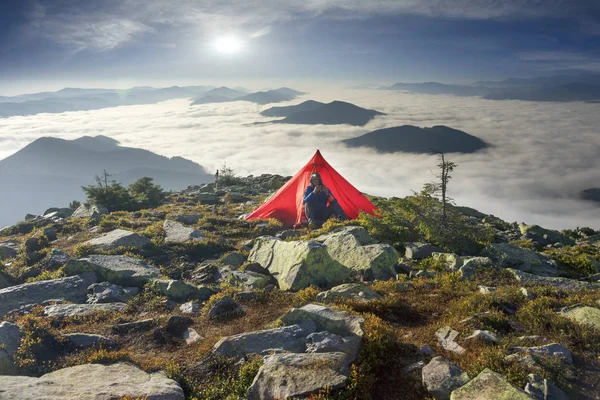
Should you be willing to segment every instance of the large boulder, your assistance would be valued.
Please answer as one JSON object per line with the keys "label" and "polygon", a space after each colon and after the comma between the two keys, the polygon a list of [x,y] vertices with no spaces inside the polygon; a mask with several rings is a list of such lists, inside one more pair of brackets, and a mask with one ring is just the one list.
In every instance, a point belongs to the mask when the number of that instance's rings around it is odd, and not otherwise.
{"label": "large boulder", "polygon": [[46,306],[44,310],[44,315],[51,317],[59,317],[63,318],[67,317],[87,315],[99,312],[118,312],[123,310],[127,305],[124,303],[104,303],[102,304],[58,304]]}
{"label": "large boulder", "polygon": [[468,383],[452,392],[449,400],[532,400],[532,397],[520,389],[514,386],[505,378],[501,375],[491,370],[486,368],[475,378]]}
{"label": "large boulder", "polygon": [[169,220],[165,220],[163,226],[165,233],[165,243],[170,244],[179,244],[184,243],[188,241],[200,241],[205,240],[205,236],[198,230],[190,227],[185,226],[181,223]]}
{"label": "large boulder", "polygon": [[94,239],[87,241],[86,244],[94,246],[99,249],[104,250],[111,250],[120,247],[132,247],[140,250],[152,245],[152,241],[148,238],[131,231],[120,229],[116,229]]}
{"label": "large boulder", "polygon": [[309,304],[299,308],[293,308],[281,317],[281,320],[287,325],[299,324],[312,321],[316,324],[317,331],[324,330],[344,336],[355,336],[362,337],[364,333],[363,328],[364,319],[345,311],[335,311],[323,306],[314,304]]}
{"label": "large boulder", "polygon": [[570,307],[567,307],[560,310],[560,314],[574,321],[579,324],[586,325],[592,327],[600,333],[600,309],[593,307],[578,305]]}
{"label": "large boulder", "polygon": [[521,233],[525,239],[529,239],[542,245],[546,245],[551,244],[560,243],[564,245],[574,245],[575,241],[571,238],[566,236],[559,232],[554,230],[550,230],[543,228],[538,225],[534,225],[520,224],[519,229]]}
{"label": "large boulder", "polygon": [[396,273],[394,268],[398,261],[399,256],[396,250],[392,246],[385,244],[378,244],[371,238],[363,227],[355,226],[346,226],[337,228],[326,234],[319,236],[315,240],[322,243],[327,246],[327,251],[333,260],[337,261],[341,264],[355,272],[359,272],[370,280],[376,279],[385,280],[395,276]]}
{"label": "large boulder", "polygon": [[91,284],[88,288],[88,298],[87,303],[93,304],[100,303],[127,302],[140,292],[139,288],[133,287],[124,288],[121,286],[113,284],[109,282]]}
{"label": "large boulder", "polygon": [[345,359],[345,354],[338,352],[324,353],[278,354],[265,357],[264,361],[247,393],[246,400],[266,400],[296,398],[303,398],[318,392],[324,388],[337,389],[345,386],[349,375],[349,369]]}
{"label": "large boulder", "polygon": [[110,338],[100,335],[96,334],[78,333],[71,333],[62,335],[64,338],[68,339],[72,346],[78,349],[84,349],[92,347],[112,348],[117,346],[116,341]]}
{"label": "large boulder", "polygon": [[528,249],[523,248],[507,243],[493,243],[487,247],[482,251],[481,255],[491,258],[494,263],[502,267],[509,268],[514,268],[524,272],[542,276],[554,277],[559,275],[557,263],[552,258]]}
{"label": "large boulder", "polygon": [[[20,345],[23,334],[21,330],[16,325],[6,321],[0,323],[0,375],[11,375],[16,374],[18,370],[14,363],[13,358]],[[1,396],[1,388],[0,390],[0,398]]]}
{"label": "large boulder", "polygon": [[12,239],[0,242],[0,260],[12,258],[17,256],[19,249],[20,244],[17,240]]}
{"label": "large boulder", "polygon": [[443,249],[437,246],[433,245],[429,243],[417,242],[404,242],[405,252],[404,256],[408,259],[419,260],[429,257],[433,256],[434,253],[442,253],[445,251]]}
{"label": "large boulder", "polygon": [[99,220],[102,215],[108,214],[108,210],[105,207],[97,205],[90,205],[82,204],[74,211],[71,217],[76,218],[86,218],[90,220]]}
{"label": "large boulder", "polygon": [[225,337],[219,340],[214,346],[213,354],[238,359],[248,355],[254,354],[267,355],[272,353],[281,352],[303,353],[306,349],[306,339],[309,334],[315,332],[316,327],[313,321],[308,321],[300,324],[296,324],[274,329],[262,330]]}
{"label": "large boulder", "polygon": [[467,373],[455,364],[439,356],[432,359],[422,370],[422,380],[423,384],[431,395],[437,399],[444,400],[448,400],[452,391],[464,385],[469,382],[470,378]]}
{"label": "large boulder", "polygon": [[551,285],[564,290],[571,290],[588,289],[592,290],[600,288],[600,282],[587,282],[561,277],[550,277],[540,276],[509,268],[507,269],[519,282],[534,285]]}
{"label": "large boulder", "polygon": [[214,291],[206,287],[198,287],[179,280],[153,280],[153,285],[160,293],[177,302],[184,302],[191,299],[205,301],[209,299],[214,293]]}
{"label": "large boulder", "polygon": [[[0,271],[0,289],[2,289],[13,285],[13,281],[11,277],[7,274],[1,270]],[[0,268],[2,268],[2,264],[0,264]]]}
{"label": "large boulder", "polygon": [[296,291],[313,285],[325,288],[329,288],[341,283],[350,276],[350,270],[330,256],[325,245],[315,241],[297,241],[287,242],[274,237],[264,236],[255,239],[253,248],[248,258],[250,262],[256,262],[267,269],[277,280],[281,290],[291,290]]}
{"label": "large boulder", "polygon": [[163,372],[148,373],[129,363],[120,362],[112,365],[92,364],[85,364],[67,368],[46,374],[38,378],[24,376],[2,377],[2,389],[0,393],[0,400],[19,399],[41,399],[84,400],[111,399],[124,397],[133,398],[144,398],[150,400],[184,400],[184,394],[182,389],[174,380],[168,379]]}
{"label": "large boulder", "polygon": [[328,291],[322,292],[317,295],[316,300],[320,302],[329,302],[341,299],[347,300],[366,301],[382,299],[383,297],[362,283],[347,283],[349,284],[344,284],[334,287]]}
{"label": "large boulder", "polygon": [[63,278],[29,283],[13,286],[0,290],[0,317],[12,310],[17,309],[24,305],[41,303],[48,300],[55,299],[60,299],[80,303],[85,302],[87,295],[87,288],[97,280],[96,274],[91,273],[84,273],[84,274]]}
{"label": "large boulder", "polygon": [[120,255],[113,256],[103,255],[90,255],[88,257],[70,260],[65,266],[63,270],[66,275],[73,275],[88,272],[94,272],[104,281],[123,286],[142,286],[150,280],[159,276],[161,271],[158,268],[151,266],[136,258]]}

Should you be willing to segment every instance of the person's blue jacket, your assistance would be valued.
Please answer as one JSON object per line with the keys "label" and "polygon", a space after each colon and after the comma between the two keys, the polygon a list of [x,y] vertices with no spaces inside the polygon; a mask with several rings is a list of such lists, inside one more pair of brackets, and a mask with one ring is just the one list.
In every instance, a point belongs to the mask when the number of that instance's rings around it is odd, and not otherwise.
{"label": "person's blue jacket", "polygon": [[332,202],[334,198],[333,199],[333,195],[322,192],[318,193],[314,193],[315,186],[311,184],[306,188],[303,200],[303,204],[308,204],[312,207],[321,207],[325,208],[328,202]]}

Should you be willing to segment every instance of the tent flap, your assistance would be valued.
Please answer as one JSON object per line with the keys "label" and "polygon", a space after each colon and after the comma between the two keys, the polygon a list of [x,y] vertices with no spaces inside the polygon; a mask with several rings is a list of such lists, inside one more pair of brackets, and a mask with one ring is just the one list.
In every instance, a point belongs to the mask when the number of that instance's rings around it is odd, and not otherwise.
{"label": "tent flap", "polygon": [[248,220],[275,218],[287,225],[299,225],[304,218],[302,201],[305,189],[310,183],[310,175],[315,172],[320,174],[324,185],[328,187],[348,217],[353,220],[358,217],[360,211],[373,215],[375,211],[375,206],[345,179],[324,159],[318,149],[315,154],[309,162],[273,195],[271,199],[260,206],[245,218]]}

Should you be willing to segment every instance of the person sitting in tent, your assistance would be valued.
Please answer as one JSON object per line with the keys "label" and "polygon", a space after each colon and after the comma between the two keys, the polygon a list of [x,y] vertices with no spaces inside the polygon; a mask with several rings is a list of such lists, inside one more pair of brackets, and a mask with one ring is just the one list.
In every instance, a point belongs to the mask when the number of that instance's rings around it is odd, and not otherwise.
{"label": "person sitting in tent", "polygon": [[341,220],[346,220],[347,216],[337,201],[333,196],[328,188],[322,183],[321,176],[317,173],[313,173],[310,178],[310,185],[306,188],[303,200],[305,214],[309,223],[309,227],[314,228],[320,228],[327,219],[334,217]]}

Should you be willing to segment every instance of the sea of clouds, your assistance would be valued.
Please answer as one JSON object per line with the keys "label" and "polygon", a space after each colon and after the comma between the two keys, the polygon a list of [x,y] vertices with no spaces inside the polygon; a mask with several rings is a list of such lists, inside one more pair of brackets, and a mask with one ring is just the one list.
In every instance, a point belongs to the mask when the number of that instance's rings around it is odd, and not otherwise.
{"label": "sea of clouds", "polygon": [[600,230],[600,207],[596,204],[579,200],[576,194],[583,189],[600,186],[600,109],[598,104],[574,103],[542,103],[515,101],[495,101],[463,97],[423,95],[389,91],[338,90],[334,91],[314,91],[300,99],[276,105],[292,105],[308,99],[323,101],[341,100],[385,112],[386,116],[376,118],[364,127],[269,124],[263,125],[252,123],[268,121],[258,113],[269,107],[246,102],[239,102],[190,106],[190,100],[175,100],[153,105],[126,106],[106,109],[0,119],[0,159],[8,156],[39,137],[48,136],[72,139],[82,136],[106,135],[120,141],[123,146],[143,148],[167,156],[181,156],[202,164],[209,171],[214,171],[225,162],[239,175],[270,173],[293,175],[319,149],[330,163],[361,191],[380,196],[406,196],[434,179],[437,157],[432,155],[382,154],[366,149],[349,149],[338,142],[377,129],[407,124],[423,127],[443,124],[481,138],[493,147],[474,154],[448,154],[447,158],[459,165],[452,175],[450,194],[457,203],[496,215],[506,220],[540,224],[555,229],[589,226]]}

